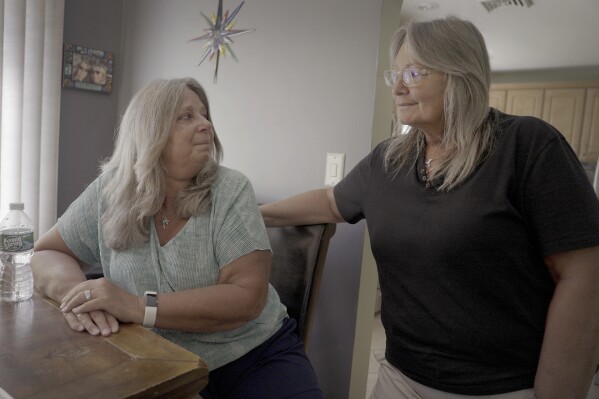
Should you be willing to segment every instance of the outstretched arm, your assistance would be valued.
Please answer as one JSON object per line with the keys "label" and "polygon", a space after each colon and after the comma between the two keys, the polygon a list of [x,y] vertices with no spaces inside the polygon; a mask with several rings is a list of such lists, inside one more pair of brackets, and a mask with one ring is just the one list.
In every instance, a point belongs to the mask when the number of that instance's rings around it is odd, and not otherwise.
{"label": "outstretched arm", "polygon": [[546,327],[535,383],[535,391],[539,399],[564,398],[581,399],[585,398],[595,372],[599,358],[599,246],[557,254],[546,257],[545,261],[557,284],[548,312]]}
{"label": "outstretched arm", "polygon": [[308,191],[285,199],[262,205],[260,207],[265,224],[268,227],[317,224],[322,223],[338,223],[344,221],[340,214],[335,201],[333,188],[327,188]]}

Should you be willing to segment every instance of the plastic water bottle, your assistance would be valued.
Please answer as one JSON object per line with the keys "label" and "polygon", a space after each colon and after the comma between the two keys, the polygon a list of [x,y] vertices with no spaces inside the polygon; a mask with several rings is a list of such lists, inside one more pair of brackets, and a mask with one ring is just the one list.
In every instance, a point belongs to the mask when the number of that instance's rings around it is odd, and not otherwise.
{"label": "plastic water bottle", "polygon": [[24,203],[11,203],[9,206],[10,211],[0,222],[0,300],[4,301],[13,302],[26,300],[32,297],[34,287],[30,261],[33,254],[33,246],[34,242],[33,225],[30,219],[23,211],[24,207]]}

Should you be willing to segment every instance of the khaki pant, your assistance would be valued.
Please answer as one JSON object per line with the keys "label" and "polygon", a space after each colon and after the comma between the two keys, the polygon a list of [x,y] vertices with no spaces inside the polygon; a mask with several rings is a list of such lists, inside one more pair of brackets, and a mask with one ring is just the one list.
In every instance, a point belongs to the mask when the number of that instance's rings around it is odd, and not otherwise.
{"label": "khaki pant", "polygon": [[[478,396],[472,396],[453,394],[440,391],[427,387],[407,377],[384,359],[380,363],[377,381],[374,388],[370,399],[470,399],[474,398],[487,399],[535,399],[534,389],[529,389],[502,394]],[[597,375],[586,399],[599,399],[599,374]]]}

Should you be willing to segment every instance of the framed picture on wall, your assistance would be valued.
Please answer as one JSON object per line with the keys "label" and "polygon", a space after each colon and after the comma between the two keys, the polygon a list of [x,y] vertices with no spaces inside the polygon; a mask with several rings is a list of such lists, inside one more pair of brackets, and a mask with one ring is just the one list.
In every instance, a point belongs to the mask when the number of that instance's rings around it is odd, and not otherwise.
{"label": "framed picture on wall", "polygon": [[112,92],[113,68],[113,53],[111,52],[89,48],[78,45],[65,43],[63,55],[63,66],[62,87],[86,90],[108,94]]}

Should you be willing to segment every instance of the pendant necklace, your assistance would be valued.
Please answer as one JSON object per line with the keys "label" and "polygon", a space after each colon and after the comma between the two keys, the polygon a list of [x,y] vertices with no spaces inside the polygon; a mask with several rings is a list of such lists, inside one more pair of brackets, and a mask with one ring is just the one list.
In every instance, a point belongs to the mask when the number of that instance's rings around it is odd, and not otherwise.
{"label": "pendant necklace", "polygon": [[163,227],[164,231],[170,222],[170,219],[167,218],[161,210],[162,220],[161,218],[162,229]]}
{"label": "pendant necklace", "polygon": [[424,153],[425,157],[424,158],[424,164],[427,169],[431,167],[431,162],[435,160],[439,158],[438,157],[432,158],[426,158],[426,149],[425,147]]}
{"label": "pendant necklace", "polygon": [[437,158],[431,158],[429,159],[425,159],[424,162],[426,168],[430,168],[431,166],[431,162],[435,160]]}

